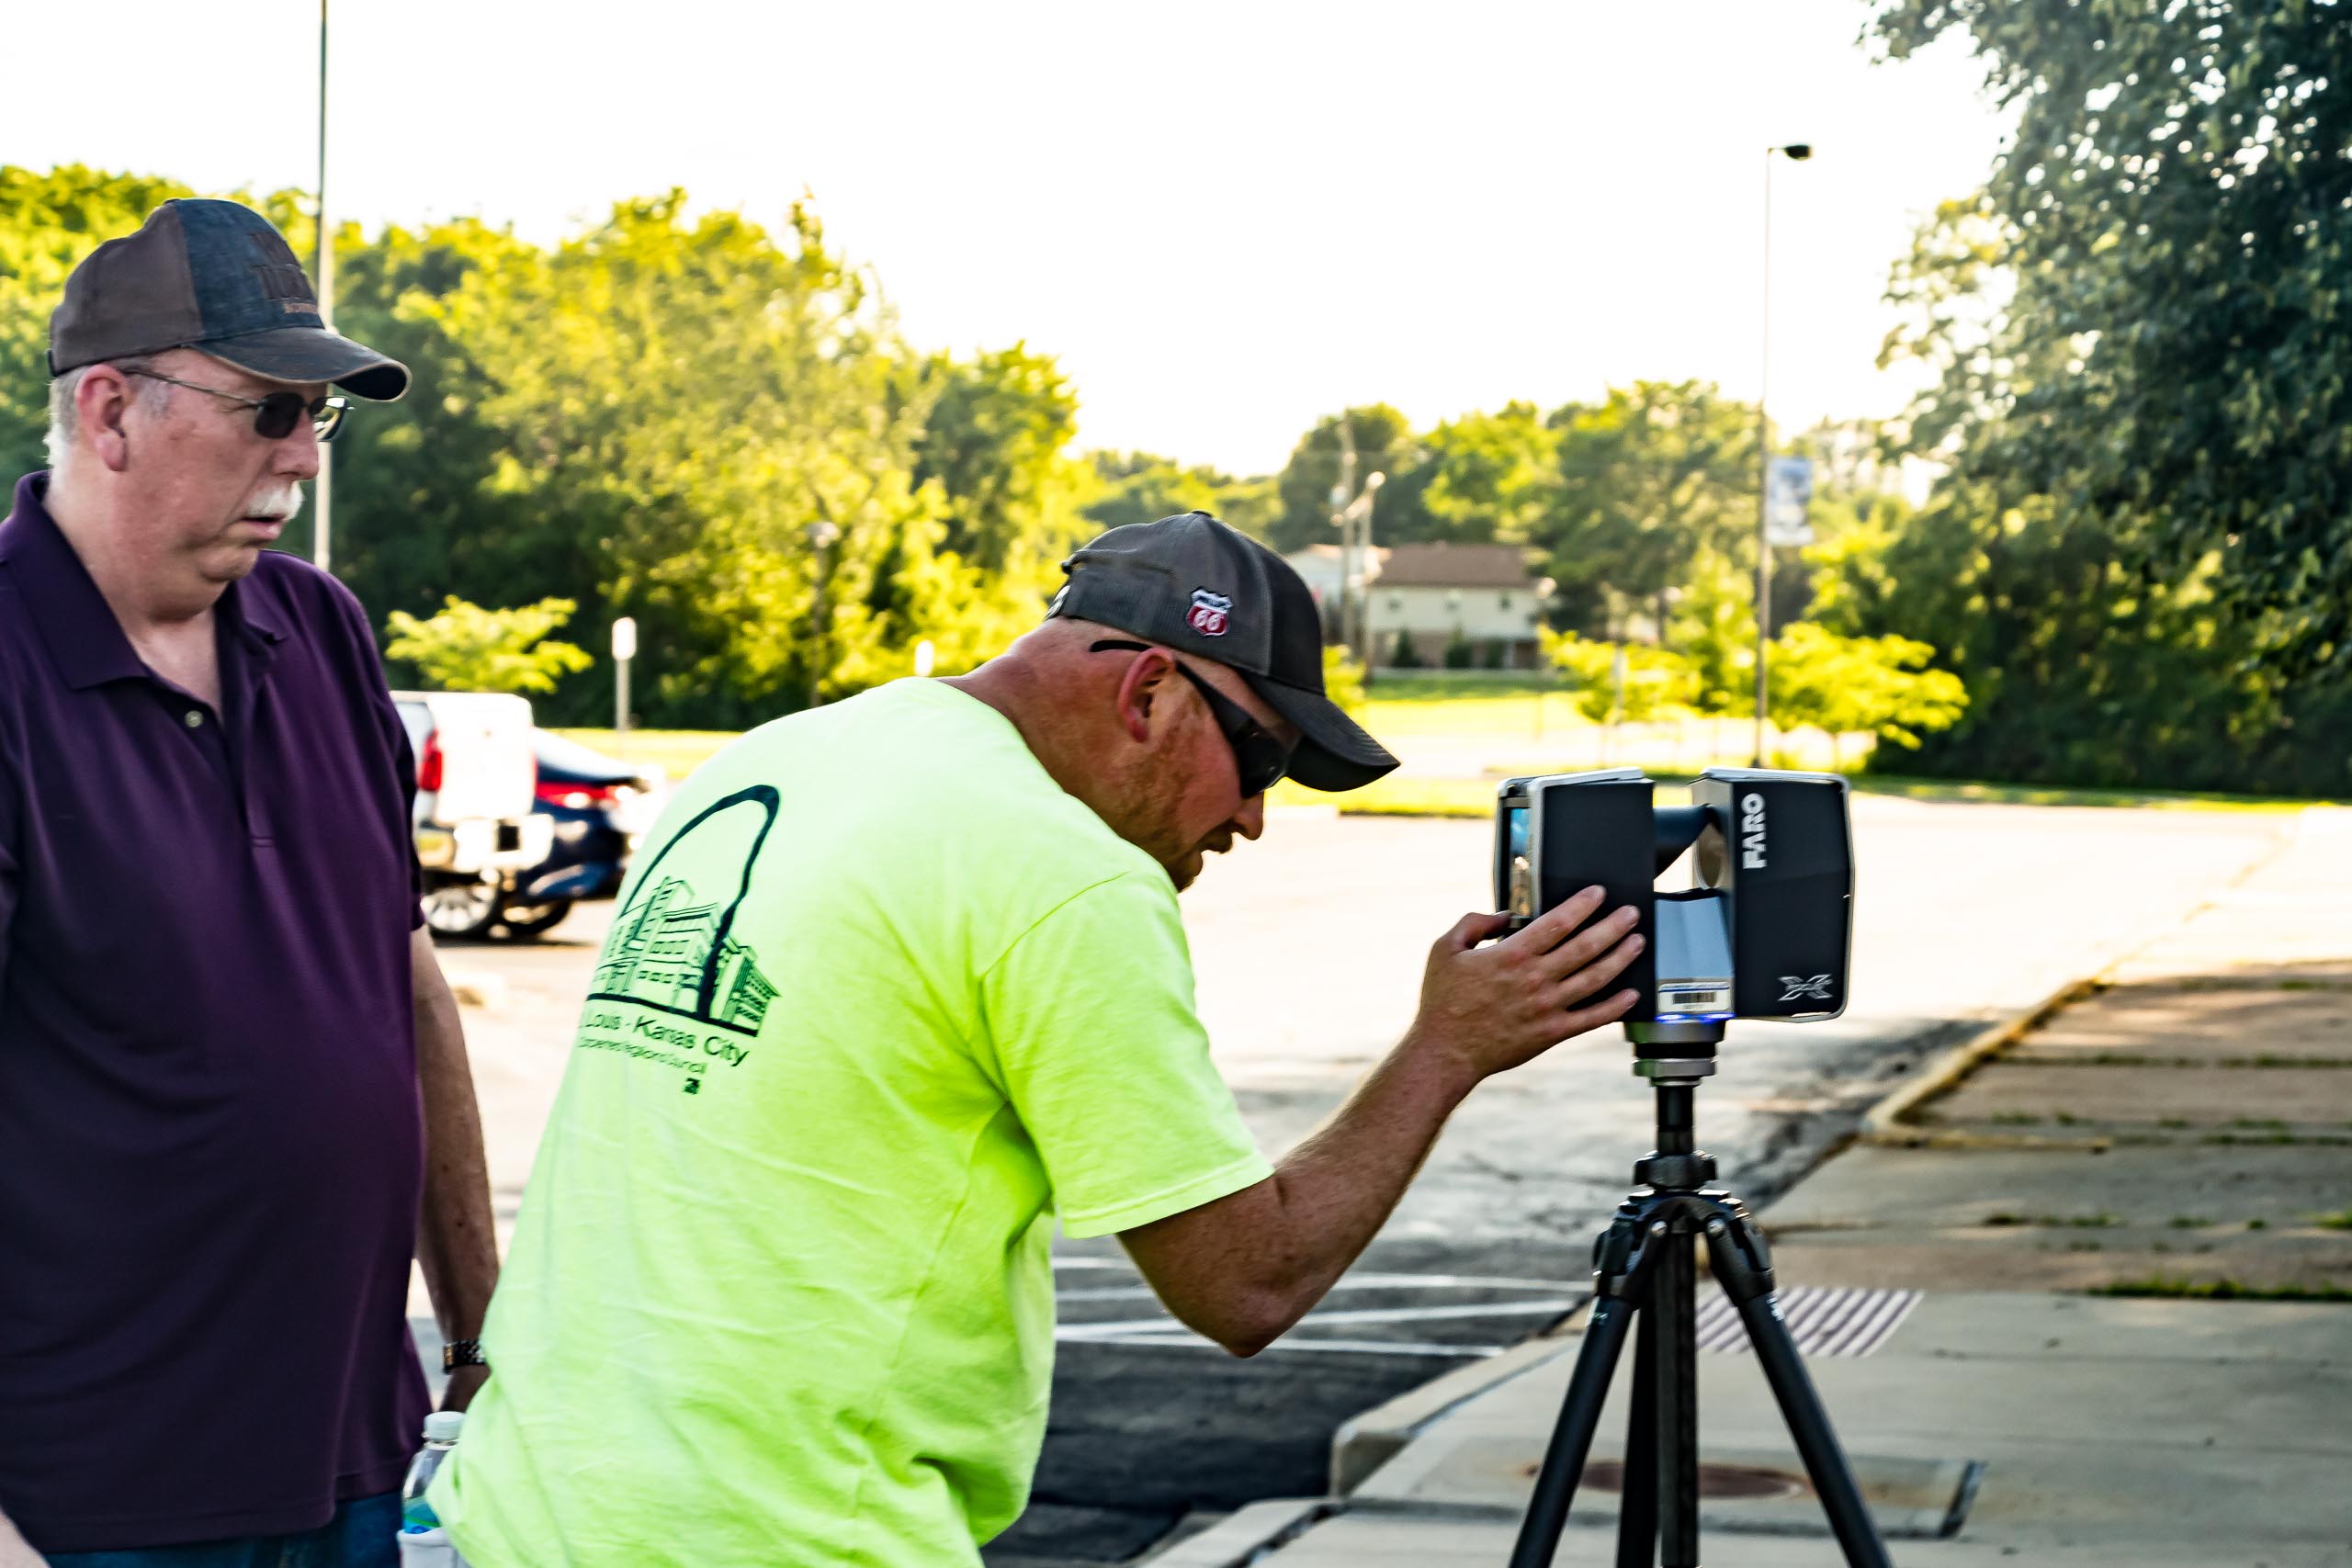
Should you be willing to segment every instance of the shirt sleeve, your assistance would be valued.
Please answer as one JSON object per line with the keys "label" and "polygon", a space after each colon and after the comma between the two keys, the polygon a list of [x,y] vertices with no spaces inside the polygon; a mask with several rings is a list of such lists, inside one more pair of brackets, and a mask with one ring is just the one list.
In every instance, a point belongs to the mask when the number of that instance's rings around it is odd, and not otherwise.
{"label": "shirt sleeve", "polygon": [[1023,933],[982,978],[989,1039],[1003,1087],[1044,1161],[1062,1227],[1074,1239],[1125,1230],[1201,1205],[1262,1180],[1272,1172],[1210,1059],[1208,1040],[1195,1011],[1192,967],[1172,887],[1136,873],[1098,884],[1060,905]]}

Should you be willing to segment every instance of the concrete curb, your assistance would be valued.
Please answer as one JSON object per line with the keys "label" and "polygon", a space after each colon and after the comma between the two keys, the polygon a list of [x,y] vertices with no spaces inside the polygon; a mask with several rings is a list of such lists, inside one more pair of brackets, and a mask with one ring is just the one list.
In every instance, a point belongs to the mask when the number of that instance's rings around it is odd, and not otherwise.
{"label": "concrete curb", "polygon": [[[2056,1149],[2100,1152],[2112,1145],[2105,1137],[2067,1139],[2038,1136],[1943,1132],[1909,1126],[1904,1121],[1927,1102],[1952,1089],[1979,1066],[2065,1008],[2108,987],[2127,965],[2214,908],[2217,900],[2210,897],[2195,906],[2174,929],[2153,937],[2089,975],[2062,986],[2035,1006],[1994,1024],[1965,1042],[1940,1054],[1870,1109],[1853,1142],[1863,1145],[1897,1147]],[[2351,813],[2308,807],[2274,836],[2273,842],[2226,883],[2223,891],[2242,886],[2286,852],[2301,834],[2329,827],[2339,830]]]}
{"label": "concrete curb", "polygon": [[1954,1089],[1981,1065],[2067,1007],[2106,987],[2113,964],[2094,976],[2066,982],[2038,1003],[1990,1026],[1932,1059],[1866,1111],[1855,1141],[1867,1145],[1914,1147],[2103,1147],[2106,1141],[1942,1133],[1904,1125],[1905,1120],[1925,1103]]}
{"label": "concrete curb", "polygon": [[1493,1357],[1458,1368],[1343,1422],[1333,1435],[1329,1475],[1330,1493],[1337,1497],[1348,1496],[1430,1424],[1464,1404],[1561,1355],[1578,1349],[1581,1341],[1546,1334],[1528,1339]]}
{"label": "concrete curb", "polygon": [[1243,1568],[1293,1540],[1338,1510],[1338,1505],[1329,1498],[1267,1499],[1248,1505],[1209,1529],[1139,1561],[1148,1568]]}

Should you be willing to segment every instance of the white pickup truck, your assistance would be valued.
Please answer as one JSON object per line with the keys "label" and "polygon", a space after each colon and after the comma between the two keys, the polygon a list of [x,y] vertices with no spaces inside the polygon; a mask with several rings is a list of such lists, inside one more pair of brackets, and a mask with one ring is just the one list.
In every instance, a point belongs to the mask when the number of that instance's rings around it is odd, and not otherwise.
{"label": "white pickup truck", "polygon": [[552,841],[552,819],[533,810],[536,781],[532,709],[526,698],[504,694],[394,692],[393,697],[410,740],[418,773],[413,823],[414,840],[424,879],[423,905],[427,925],[439,936],[471,937],[489,931],[518,874],[546,860]]}

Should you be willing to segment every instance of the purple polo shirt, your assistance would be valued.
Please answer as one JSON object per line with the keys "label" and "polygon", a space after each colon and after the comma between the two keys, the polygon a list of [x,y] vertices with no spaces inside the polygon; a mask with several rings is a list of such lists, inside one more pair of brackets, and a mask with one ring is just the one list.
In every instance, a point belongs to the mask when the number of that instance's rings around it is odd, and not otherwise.
{"label": "purple polo shirt", "polygon": [[417,909],[410,818],[413,769],[363,612],[340,583],[288,555],[268,553],[216,606],[223,706],[217,712],[146,669],[42,502],[46,475],[23,479],[0,535],[0,1508],[45,1552],[123,1549],[306,1530],[328,1522],[338,1502],[398,1487],[427,1404],[404,1315],[424,1168],[408,948]]}

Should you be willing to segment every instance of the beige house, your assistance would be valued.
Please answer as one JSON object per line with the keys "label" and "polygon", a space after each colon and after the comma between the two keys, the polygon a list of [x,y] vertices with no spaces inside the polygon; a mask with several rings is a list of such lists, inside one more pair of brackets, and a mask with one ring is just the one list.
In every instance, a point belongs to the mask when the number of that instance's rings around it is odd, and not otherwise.
{"label": "beige house", "polygon": [[[1521,548],[1500,544],[1408,544],[1373,549],[1355,586],[1363,598],[1372,665],[1393,665],[1402,632],[1423,667],[1439,668],[1457,629],[1475,649],[1475,667],[1534,668],[1538,661],[1535,630],[1546,585],[1531,575]],[[1340,641],[1341,559],[1339,546],[1317,544],[1283,558],[1300,574],[1322,612],[1328,640]]]}
{"label": "beige house", "polygon": [[1437,667],[1458,634],[1475,648],[1476,667],[1535,668],[1537,661],[1536,628],[1541,609],[1542,585],[1530,572],[1521,548],[1502,544],[1403,544],[1385,550],[1366,592],[1366,630],[1373,665],[1385,668],[1395,661],[1401,634],[1423,666]]}

